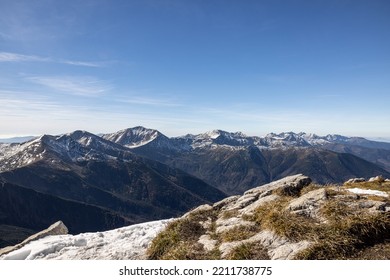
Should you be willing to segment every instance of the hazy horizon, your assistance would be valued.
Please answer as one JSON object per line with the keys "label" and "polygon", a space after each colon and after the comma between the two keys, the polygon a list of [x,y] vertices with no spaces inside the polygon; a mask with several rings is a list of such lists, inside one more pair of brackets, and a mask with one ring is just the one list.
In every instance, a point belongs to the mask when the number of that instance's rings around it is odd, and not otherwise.
{"label": "hazy horizon", "polygon": [[107,133],[138,125],[159,130],[168,136],[177,136],[189,133],[195,134],[217,129],[233,132],[240,131],[250,136],[293,131],[322,135],[333,134],[390,139],[390,114],[388,108],[390,101],[390,2],[382,0],[371,1],[355,0],[335,1],[247,1],[224,0],[207,1],[157,0],[133,1],[116,0],[74,1],[16,1],[0,0],[0,137],[66,133],[80,129],[96,133]]}

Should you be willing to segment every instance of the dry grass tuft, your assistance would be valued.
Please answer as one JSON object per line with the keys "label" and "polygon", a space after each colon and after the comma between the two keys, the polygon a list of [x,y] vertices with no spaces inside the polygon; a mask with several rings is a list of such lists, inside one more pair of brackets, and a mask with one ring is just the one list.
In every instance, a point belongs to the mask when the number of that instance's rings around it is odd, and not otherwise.
{"label": "dry grass tuft", "polygon": [[238,216],[239,212],[238,209],[234,209],[225,211],[222,213],[222,217],[220,218],[224,219],[227,219]]}
{"label": "dry grass tuft", "polygon": [[[319,225],[314,228],[315,235],[311,236],[316,243],[296,256],[297,259],[348,259],[364,248],[371,245],[383,242],[390,237],[390,213],[359,213],[351,211],[344,204],[332,203],[332,206],[326,205],[327,209],[323,211],[328,217],[328,223]],[[332,209],[335,209],[335,213],[330,214]]]}
{"label": "dry grass tuft", "polygon": [[[201,235],[205,233],[205,229],[197,222],[189,219],[182,219],[173,222],[169,224],[165,230],[158,234],[156,238],[152,241],[151,245],[148,249],[147,254],[149,259],[163,259],[167,256],[171,255],[175,251],[177,251],[180,246],[177,245],[181,244],[182,245],[188,242],[194,243]],[[181,246],[184,247],[189,247],[187,246]]]}
{"label": "dry grass tuft", "polygon": [[224,242],[228,242],[239,241],[247,239],[255,235],[259,231],[258,227],[254,226],[246,226],[240,225],[242,226],[237,226],[231,229],[220,234],[220,239]]}
{"label": "dry grass tuft", "polygon": [[[220,213],[212,209],[193,212],[185,218],[174,221],[154,239],[147,253],[149,259],[221,259],[221,254],[217,247],[211,251],[207,251],[198,243],[199,237],[207,232],[211,237],[220,243],[245,240],[253,236],[261,230],[267,229],[294,242],[305,240],[311,241],[313,245],[295,255],[297,259],[373,259],[381,247],[385,250],[377,254],[378,259],[390,255],[390,212],[372,212],[359,208],[359,200],[369,200],[389,201],[389,199],[375,196],[358,196],[350,193],[344,188],[357,187],[385,191],[390,190],[390,184],[366,182],[347,185],[343,187],[330,185],[325,187],[327,199],[318,210],[319,220],[291,213],[287,207],[296,194],[286,193],[281,191],[279,199],[267,203],[257,208],[254,214],[242,216],[244,220],[255,222],[255,226],[237,226],[230,230],[219,234],[216,233],[216,221]],[[227,257],[229,259],[269,259],[266,249],[258,242],[245,243],[233,249]],[[322,187],[314,184],[300,190],[301,195]],[[222,217],[227,219],[239,215],[237,210],[223,212]],[[208,223],[207,230],[202,226],[206,220]]]}
{"label": "dry grass tuft", "polygon": [[262,229],[267,229],[272,230],[279,235],[286,237],[292,240],[297,241],[307,239],[308,234],[311,234],[312,228],[315,222],[313,219],[293,214],[286,210],[285,209],[290,200],[285,198],[280,200],[270,202],[265,204],[257,209],[256,210],[253,218],[251,219],[255,220]]}
{"label": "dry grass tuft", "polygon": [[311,183],[311,184],[301,189],[300,193],[300,197],[301,196],[314,190],[321,189],[319,188],[324,188],[324,186],[313,183]]}
{"label": "dry grass tuft", "polygon": [[345,185],[345,187],[350,188],[359,188],[366,189],[377,190],[381,191],[390,192],[390,182],[381,182],[376,181],[372,182],[367,182],[353,183],[349,183]]}
{"label": "dry grass tuft", "polygon": [[268,254],[266,249],[259,243],[255,242],[257,243],[245,243],[241,245],[238,246],[231,251],[227,257],[227,259],[232,260],[269,260],[270,258]]}

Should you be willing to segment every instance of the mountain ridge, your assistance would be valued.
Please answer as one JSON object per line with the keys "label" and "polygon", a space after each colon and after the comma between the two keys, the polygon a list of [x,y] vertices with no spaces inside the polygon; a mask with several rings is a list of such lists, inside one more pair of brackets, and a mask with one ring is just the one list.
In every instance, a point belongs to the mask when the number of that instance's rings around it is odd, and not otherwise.
{"label": "mountain ridge", "polygon": [[[189,134],[177,137],[164,137],[163,142],[159,142],[159,138],[155,138],[135,147],[128,147],[136,154],[159,161],[173,167],[181,169],[203,180],[229,194],[239,194],[251,187],[269,182],[296,173],[308,174],[317,182],[322,184],[340,182],[352,177],[358,176],[367,178],[378,175],[388,176],[390,169],[390,144],[372,141],[356,137],[352,138],[334,134],[335,135],[320,136],[313,134],[288,132],[278,133],[270,133],[263,137],[253,136],[248,136],[240,132],[228,132],[221,130],[214,130],[195,135]],[[143,132],[156,133],[156,130],[142,128]],[[377,145],[381,148],[389,148],[389,150],[374,148],[367,148]],[[123,134],[118,132],[116,137],[123,139]],[[363,142],[364,146],[355,145],[356,141],[359,145]],[[102,138],[109,139],[104,134]]]}
{"label": "mountain ridge", "polygon": [[[91,220],[96,220],[113,217],[116,222],[106,224],[108,227],[142,222],[163,218],[170,218],[176,216],[185,211],[207,201],[215,201],[227,195],[192,175],[149,159],[143,158],[133,153],[130,149],[85,131],[78,130],[70,133],[55,136],[49,135],[44,135],[24,143],[18,144],[5,144],[0,147],[0,180],[6,187],[0,188],[2,198],[6,199],[2,204],[10,207],[0,207],[0,224],[36,230],[31,221],[41,220],[47,224],[54,221],[48,215],[52,213],[57,213],[59,219],[68,220],[69,232],[78,232],[89,229],[82,226],[74,219],[70,219],[67,215],[73,215],[77,218],[77,212],[87,209],[91,215]],[[34,214],[33,207],[28,203],[31,215],[24,211],[23,200],[29,201],[30,196],[35,197],[34,203],[41,209],[51,209],[56,206],[50,201],[55,201],[67,209],[67,214],[52,210],[47,212],[40,210],[41,217]],[[96,224],[90,223],[90,230],[99,229]],[[101,230],[107,230],[103,220]]]}
{"label": "mountain ridge", "polygon": [[[204,144],[217,144],[228,145],[228,139],[232,141],[232,146],[242,146],[255,145],[264,148],[271,147],[269,148],[284,146],[300,146],[319,145],[325,143],[348,143],[370,148],[375,147],[379,147],[390,150],[390,143],[370,140],[360,137],[349,137],[336,134],[329,134],[325,136],[320,136],[312,133],[298,132],[300,133],[291,132],[269,133],[262,137],[260,136],[248,136],[241,132],[228,132],[223,130],[217,129],[198,134],[189,134],[182,136],[168,137],[157,130],[146,128],[138,125],[137,127],[124,129],[117,132],[106,134],[102,134],[103,138],[116,142],[115,138],[120,137],[123,141],[123,131],[130,132],[129,138],[132,134],[141,135],[136,133],[137,130],[142,130],[145,135],[156,134],[165,139],[163,140],[169,139],[173,141],[182,140],[192,141],[199,144],[199,142],[204,141]],[[155,137],[143,143],[145,145],[159,139]],[[131,145],[121,144],[128,147],[132,147]],[[138,147],[141,145],[135,145]],[[200,145],[194,145],[197,147]]]}

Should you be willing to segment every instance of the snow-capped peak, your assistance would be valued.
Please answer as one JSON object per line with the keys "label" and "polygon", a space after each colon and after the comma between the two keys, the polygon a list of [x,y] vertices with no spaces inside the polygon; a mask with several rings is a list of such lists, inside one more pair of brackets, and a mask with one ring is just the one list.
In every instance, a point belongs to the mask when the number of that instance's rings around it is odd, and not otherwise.
{"label": "snow-capped peak", "polygon": [[113,133],[103,135],[103,138],[116,143],[120,144],[129,148],[133,148],[145,145],[155,140],[159,137],[166,137],[158,131],[153,129],[149,129],[141,126],[136,126],[138,127],[129,128]]}
{"label": "snow-capped peak", "polygon": [[302,133],[297,134],[293,132],[283,132],[279,134],[273,133],[267,134],[264,138],[270,147],[290,147],[288,146],[301,147],[310,146],[310,144],[306,141],[304,137],[302,137]]}
{"label": "snow-capped peak", "polygon": [[30,164],[43,158],[43,155],[45,151],[43,143],[48,136],[46,135],[41,136],[24,143],[18,144],[19,143],[5,144],[0,145],[0,172],[13,169]]}
{"label": "snow-capped peak", "polygon": [[73,132],[56,136],[48,135],[44,135],[24,143],[20,144],[2,144],[0,147],[0,171],[10,170],[31,164],[40,160],[45,159],[51,162],[62,161],[76,161],[94,159],[106,159],[112,157],[131,158],[130,151],[124,147],[102,138],[86,131],[77,130]]}

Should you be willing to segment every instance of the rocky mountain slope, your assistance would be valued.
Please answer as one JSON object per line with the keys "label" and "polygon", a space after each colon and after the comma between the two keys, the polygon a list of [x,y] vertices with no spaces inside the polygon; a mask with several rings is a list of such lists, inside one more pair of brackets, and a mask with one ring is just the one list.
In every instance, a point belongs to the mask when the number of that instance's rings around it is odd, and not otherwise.
{"label": "rocky mountain slope", "polygon": [[104,138],[129,147],[136,154],[156,160],[175,168],[181,169],[197,177],[229,194],[240,194],[252,187],[263,184],[297,173],[307,174],[316,182],[321,184],[342,182],[352,177],[362,176],[368,178],[380,174],[386,177],[390,175],[384,168],[389,168],[390,143],[382,143],[354,137],[350,138],[338,135],[328,135],[323,137],[311,134],[287,132],[279,134],[271,133],[263,137],[251,137],[239,132],[234,133],[218,130],[211,131],[203,134],[169,138],[155,130],[141,127],[137,127],[102,136]]}
{"label": "rocky mountain slope", "polygon": [[72,133],[56,136],[45,135],[31,141],[20,144],[3,144],[0,154],[0,224],[34,230],[38,230],[60,219],[66,223],[71,233],[110,229],[120,226],[176,216],[200,204],[221,199],[225,194],[202,181],[180,170],[169,167],[161,163],[134,155],[128,148],[84,131],[76,131]]}
{"label": "rocky mountain slope", "polygon": [[[345,186],[329,186],[325,187],[311,184],[311,178],[301,175],[294,175],[247,191],[241,196],[233,196],[211,205],[202,205],[172,223],[154,239],[148,251],[148,258],[153,259],[350,259],[357,258],[390,259],[390,254],[390,183],[381,180],[369,182],[349,183]],[[371,253],[379,248],[383,249],[375,254]]]}
{"label": "rocky mountain slope", "polygon": [[0,259],[386,259],[390,259],[390,183],[379,177],[371,179],[369,183],[361,179],[350,180],[344,185],[320,186],[312,183],[309,177],[302,175],[295,175],[249,190],[241,196],[232,196],[215,203],[199,206],[177,219],[157,221],[125,227],[105,232],[50,236],[13,248],[0,251]]}

